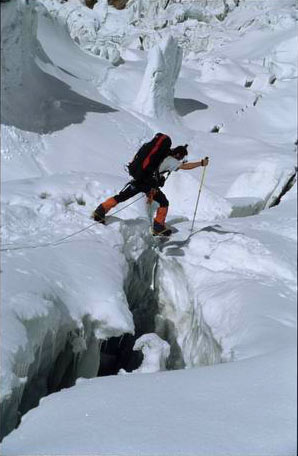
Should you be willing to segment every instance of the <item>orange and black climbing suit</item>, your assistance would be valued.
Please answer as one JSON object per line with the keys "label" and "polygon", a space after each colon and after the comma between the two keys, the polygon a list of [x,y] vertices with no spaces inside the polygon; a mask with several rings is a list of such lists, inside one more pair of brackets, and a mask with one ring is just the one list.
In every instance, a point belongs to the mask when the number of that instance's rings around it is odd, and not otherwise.
{"label": "orange and black climbing suit", "polygon": [[105,214],[116,205],[129,199],[141,192],[146,194],[149,200],[158,202],[160,206],[157,211],[154,221],[163,226],[165,223],[165,219],[167,214],[169,203],[166,197],[159,187],[160,183],[153,175],[156,171],[163,160],[169,155],[171,144],[171,139],[166,135],[158,132],[153,139],[148,143],[144,144],[130,165],[136,164],[143,160],[140,171],[135,168],[128,171],[135,178],[131,181],[117,194],[103,202],[96,210],[104,210]]}
{"label": "orange and black climbing suit", "polygon": [[[165,195],[157,186],[156,180],[153,178],[148,178],[141,181],[134,180],[128,183],[126,187],[113,197],[117,204],[118,203],[123,202],[130,198],[131,198],[141,192],[145,193],[148,197],[151,196],[153,200],[159,203],[160,207],[164,207],[166,208],[170,205]],[[157,190],[153,194],[149,192],[153,189]]]}
{"label": "orange and black climbing suit", "polygon": [[[148,178],[142,181],[133,180],[126,185],[120,192],[112,197],[107,199],[102,205],[106,213],[112,208],[118,204],[125,201],[142,192],[155,201],[161,206],[158,209],[156,214],[155,221],[162,225],[164,225],[166,217],[168,210],[169,203],[164,193],[157,187],[157,181],[153,178]],[[153,188],[155,191],[151,192]]]}

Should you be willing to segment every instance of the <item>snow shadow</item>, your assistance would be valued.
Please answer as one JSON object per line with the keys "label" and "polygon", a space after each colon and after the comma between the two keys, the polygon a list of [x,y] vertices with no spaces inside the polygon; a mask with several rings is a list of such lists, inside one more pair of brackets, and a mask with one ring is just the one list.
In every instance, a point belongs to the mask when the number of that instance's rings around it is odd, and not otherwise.
{"label": "snow shadow", "polygon": [[21,86],[17,87],[6,94],[4,92],[4,102],[2,106],[2,123],[9,126],[13,126],[20,129],[41,134],[46,134],[61,130],[72,124],[79,124],[83,122],[88,112],[92,112],[103,114],[117,111],[109,105],[92,100],[73,91],[69,85],[62,81],[44,72],[36,65],[33,71],[24,76]]}
{"label": "snow shadow", "polygon": [[183,117],[184,116],[198,110],[204,110],[208,108],[208,105],[205,104],[194,99],[186,98],[174,98],[174,106],[178,114],[179,115]]}

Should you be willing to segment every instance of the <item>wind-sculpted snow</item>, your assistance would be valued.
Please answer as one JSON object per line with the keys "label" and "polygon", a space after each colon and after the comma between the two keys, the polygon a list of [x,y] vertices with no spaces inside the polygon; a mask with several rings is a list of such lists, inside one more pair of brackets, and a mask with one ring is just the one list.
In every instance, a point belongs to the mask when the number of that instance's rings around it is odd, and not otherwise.
{"label": "wind-sculpted snow", "polygon": [[[198,181],[191,175],[184,173],[178,173],[174,176],[170,176],[165,185],[165,191],[171,196],[173,210],[178,214],[186,217],[190,219],[192,218],[198,194]],[[229,217],[232,212],[232,204],[227,198],[223,198],[218,190],[212,190],[209,186],[210,178],[207,173],[207,178],[208,180],[203,192],[200,197],[200,204],[197,211],[198,220],[204,221],[213,220],[220,220]],[[210,172],[209,168],[206,173]]]}
{"label": "wind-sculpted snow", "polygon": [[[151,373],[166,370],[166,361],[170,354],[170,345],[154,333],[149,334],[145,334],[137,339],[133,347],[135,351],[141,350],[144,357],[141,366],[132,372],[135,373]],[[126,371],[120,371],[119,374],[124,374]]]}

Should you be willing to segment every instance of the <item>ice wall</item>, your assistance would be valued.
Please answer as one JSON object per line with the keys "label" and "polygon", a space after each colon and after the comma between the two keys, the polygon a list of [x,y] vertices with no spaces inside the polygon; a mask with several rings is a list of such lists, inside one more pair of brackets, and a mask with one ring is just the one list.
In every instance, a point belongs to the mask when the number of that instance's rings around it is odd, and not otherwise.
{"label": "ice wall", "polygon": [[[2,97],[1,108],[2,123],[15,125],[25,129],[29,125],[26,116],[21,117],[24,110],[29,111],[29,106],[32,99],[32,91],[28,93],[24,93],[24,89],[28,78],[32,75],[33,58],[35,45],[33,37],[37,34],[37,19],[33,8],[24,1],[19,1],[13,0],[1,6],[1,68]],[[18,109],[14,108],[18,105]]]}
{"label": "ice wall", "polygon": [[[209,11],[216,15],[223,15],[227,9],[228,5],[226,0],[174,0],[174,3],[181,3],[189,8],[195,9],[197,5],[198,6],[204,10],[209,12]],[[232,4],[232,0],[229,0],[229,3]]]}
{"label": "ice wall", "polygon": [[202,17],[207,17],[216,16],[221,19],[226,15],[228,11],[233,9],[239,2],[239,0],[176,0],[169,1],[167,0],[130,0],[126,7],[130,10],[131,20],[134,24],[139,21],[139,23],[150,21],[154,21],[155,24],[164,22],[164,21],[169,19],[168,12],[170,10],[182,13],[183,20],[190,18],[202,19]]}
{"label": "ice wall", "polygon": [[[157,321],[157,333],[164,339],[166,334],[170,334],[171,339],[176,339],[176,349],[181,351],[181,355],[186,367],[215,364],[221,362],[221,354],[222,350],[219,343],[215,339],[210,328],[205,321],[200,303],[195,292],[192,288],[182,265],[175,257],[166,257],[161,251],[159,255],[155,277],[155,287],[158,293],[159,311]],[[170,285],[175,283],[175,286]]]}
{"label": "ice wall", "polygon": [[108,9],[107,1],[102,1],[95,4],[93,9],[87,8],[85,4],[79,1],[80,0],[59,4],[54,0],[44,0],[43,4],[47,9],[52,17],[56,20],[61,21],[66,27],[70,36],[76,44],[86,51],[109,61],[113,64],[117,65],[122,62],[119,50],[116,43],[112,40],[110,36],[105,36],[101,33],[101,29],[106,20]]}
{"label": "ice wall", "polygon": [[141,113],[150,117],[160,117],[174,110],[174,96],[175,86],[180,70],[182,62],[182,51],[177,42],[172,36],[169,36],[158,45],[152,48],[148,53],[148,61],[147,65],[141,86],[134,104],[135,109]]}
{"label": "ice wall", "polygon": [[213,0],[178,2],[169,2],[165,0],[130,0],[124,9],[118,10],[108,4],[107,0],[98,1],[91,10],[81,0],[74,0],[70,2],[62,2],[55,0],[43,0],[43,4],[48,10],[53,18],[61,20],[66,26],[72,39],[84,50],[109,61],[116,66],[123,62],[121,55],[126,48],[128,44],[148,50],[160,42],[161,38],[166,38],[170,33],[177,38],[186,56],[190,52],[201,52],[212,46],[212,38],[211,34],[212,24],[224,19],[229,11],[233,10],[238,3],[238,0]]}
{"label": "ice wall", "polygon": [[158,15],[163,13],[163,11],[168,4],[168,0],[130,0],[126,7],[130,10],[131,20],[133,22],[140,20],[148,18],[150,20],[154,20]]}

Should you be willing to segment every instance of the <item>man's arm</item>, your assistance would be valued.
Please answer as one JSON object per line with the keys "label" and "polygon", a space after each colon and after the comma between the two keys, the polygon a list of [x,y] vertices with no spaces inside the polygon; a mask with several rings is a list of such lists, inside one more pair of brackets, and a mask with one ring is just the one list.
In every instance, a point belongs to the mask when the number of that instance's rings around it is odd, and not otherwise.
{"label": "man's arm", "polygon": [[209,162],[209,160],[206,156],[206,158],[196,162],[182,163],[179,167],[179,169],[188,170],[193,169],[197,167],[203,166],[207,166]]}

